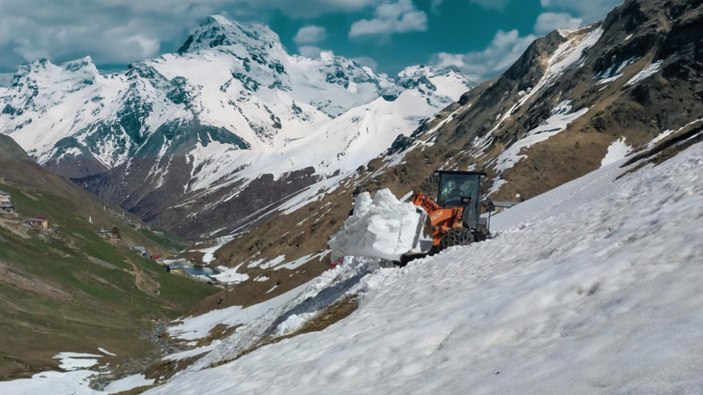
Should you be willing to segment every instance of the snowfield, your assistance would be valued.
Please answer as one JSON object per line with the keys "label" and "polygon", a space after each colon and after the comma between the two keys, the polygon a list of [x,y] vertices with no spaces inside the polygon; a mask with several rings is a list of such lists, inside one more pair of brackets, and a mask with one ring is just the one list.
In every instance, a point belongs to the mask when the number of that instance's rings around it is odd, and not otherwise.
{"label": "snowfield", "polygon": [[[615,163],[498,215],[494,223],[503,230],[496,239],[446,251],[438,255],[411,263],[404,269],[381,269],[361,279],[360,306],[352,315],[321,332],[302,335],[263,347],[223,366],[197,371],[203,364],[177,376],[170,382],[149,392],[155,394],[236,393],[353,393],[358,394],[405,393],[701,393],[703,389],[703,269],[703,180],[700,169],[703,164],[703,145],[697,144],[657,167],[650,166],[616,180],[624,171]],[[237,354],[231,345],[214,349],[219,361]]]}
{"label": "snowfield", "polygon": [[[280,299],[245,309],[224,310],[183,320],[171,333],[191,340],[205,334],[215,324],[231,318],[243,325],[229,337],[192,351],[166,357],[177,360],[200,352],[207,354],[170,381],[147,392],[153,394],[230,394],[234,393],[299,394],[338,394],[517,393],[524,394],[703,393],[703,200],[703,144],[696,144],[655,168],[649,165],[622,177],[621,160],[503,212],[494,218],[495,239],[465,247],[456,247],[401,268],[380,268],[370,259],[352,259]],[[41,372],[32,378],[0,383],[0,394],[51,394],[98,393],[87,386],[93,371]],[[348,317],[321,331],[304,334],[253,349],[264,336],[290,334],[318,312],[346,295],[356,295],[360,307]],[[105,390],[113,392],[149,382],[137,374],[111,384]]]}

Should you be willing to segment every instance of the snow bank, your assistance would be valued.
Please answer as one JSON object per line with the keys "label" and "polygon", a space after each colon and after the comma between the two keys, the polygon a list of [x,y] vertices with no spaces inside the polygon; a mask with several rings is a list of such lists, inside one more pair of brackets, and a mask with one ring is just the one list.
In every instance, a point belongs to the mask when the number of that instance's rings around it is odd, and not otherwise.
{"label": "snow bank", "polygon": [[632,148],[625,142],[626,138],[622,137],[610,144],[608,148],[607,152],[601,162],[601,167],[603,167],[619,161],[627,156],[631,151],[632,153]]}
{"label": "snow bank", "polygon": [[353,215],[348,218],[341,230],[330,239],[329,244],[332,251],[332,259],[336,260],[344,256],[359,256],[372,257],[391,260],[399,260],[401,255],[412,249],[420,215],[413,204],[399,201],[387,188],[377,192],[372,201],[370,194],[366,192],[358,195],[355,199]]}

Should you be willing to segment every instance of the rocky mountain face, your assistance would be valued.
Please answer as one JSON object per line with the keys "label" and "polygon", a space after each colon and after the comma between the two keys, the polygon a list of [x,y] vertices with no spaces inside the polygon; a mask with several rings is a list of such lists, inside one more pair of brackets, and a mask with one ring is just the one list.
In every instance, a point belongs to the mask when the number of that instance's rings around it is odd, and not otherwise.
{"label": "rocky mountain face", "polygon": [[0,132],[10,136],[44,167],[75,180],[81,186],[118,204],[145,219],[190,238],[229,233],[276,209],[289,210],[314,198],[319,190],[335,188],[337,182],[382,152],[398,135],[410,133],[424,120],[451,103],[474,85],[453,69],[436,70],[426,67],[412,67],[391,78],[347,59],[324,53],[318,60],[288,54],[275,33],[264,25],[236,23],[215,15],[194,30],[177,53],[130,65],[126,72],[102,75],[88,57],[57,66],[44,59],[20,68],[9,87],[0,89]]}
{"label": "rocky mountain face", "polygon": [[[575,31],[559,30],[535,41],[505,73],[474,88],[410,135],[398,137],[386,152],[359,169],[353,176],[343,180],[339,189],[300,209],[268,220],[247,234],[239,236],[218,251],[216,263],[234,266],[251,261],[255,253],[257,260],[284,257],[287,262],[326,251],[326,241],[342,224],[350,207],[352,190],[357,187],[371,191],[388,187],[399,197],[414,189],[435,195],[435,185],[428,180],[435,169],[483,169],[489,174],[485,192],[495,199],[514,200],[517,193],[529,198],[619,159],[631,152],[646,155],[700,138],[703,116],[703,8],[701,1],[629,0],[613,11],[602,21]],[[309,270],[320,265],[318,259],[311,259],[299,270]],[[676,153],[675,149],[659,155],[654,163]],[[243,265],[240,271],[252,270]]]}
{"label": "rocky mountain face", "polygon": [[[398,153],[399,157],[420,154],[437,157],[435,152],[444,150],[453,158],[449,168],[482,168],[489,173],[493,185],[489,191],[494,198],[511,199],[518,192],[524,197],[534,196],[606,164],[619,154],[640,150],[672,133],[687,128],[703,115],[703,11],[700,1],[629,0],[613,11],[601,22],[576,31],[556,31],[533,43],[518,61],[501,76],[464,95],[437,127],[418,131],[406,150]],[[434,149],[422,149],[430,141]]]}

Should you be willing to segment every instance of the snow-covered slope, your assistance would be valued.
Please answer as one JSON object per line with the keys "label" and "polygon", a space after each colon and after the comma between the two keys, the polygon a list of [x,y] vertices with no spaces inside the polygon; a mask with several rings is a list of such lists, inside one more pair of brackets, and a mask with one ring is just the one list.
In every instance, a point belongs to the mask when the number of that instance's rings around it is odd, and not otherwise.
{"label": "snow-covered slope", "polygon": [[[620,161],[506,211],[495,218],[494,225],[502,231],[496,239],[450,250],[399,269],[382,269],[363,278],[355,291],[360,300],[357,312],[321,332],[310,333],[268,345],[216,368],[187,371],[149,393],[212,393],[255,392],[278,393],[384,393],[697,393],[703,385],[700,373],[703,315],[702,263],[703,217],[703,144],[699,143],[657,167],[647,166],[621,178]],[[202,367],[238,356],[237,342],[226,339],[197,365]]]}
{"label": "snow-covered slope", "polygon": [[[350,60],[325,52],[318,60],[288,54],[273,31],[264,25],[238,23],[214,15],[193,31],[178,52],[131,65],[125,73],[100,74],[89,57],[57,66],[44,59],[20,68],[10,87],[0,89],[0,132],[8,134],[44,166],[69,177],[89,177],[84,186],[149,218],[180,231],[176,223],[189,216],[189,223],[212,222],[212,217],[193,220],[192,216],[211,215],[215,207],[233,199],[234,203],[251,182],[265,174],[272,174],[274,183],[286,184],[291,173],[306,173],[297,187],[266,187],[274,192],[258,208],[275,202],[331,175],[346,175],[384,151],[399,134],[409,135],[422,121],[459,98],[473,83],[453,69],[436,70],[426,67],[413,67],[392,78]],[[223,224],[215,223],[208,227],[193,225],[201,231],[218,229]],[[187,212],[164,214],[172,205]]]}

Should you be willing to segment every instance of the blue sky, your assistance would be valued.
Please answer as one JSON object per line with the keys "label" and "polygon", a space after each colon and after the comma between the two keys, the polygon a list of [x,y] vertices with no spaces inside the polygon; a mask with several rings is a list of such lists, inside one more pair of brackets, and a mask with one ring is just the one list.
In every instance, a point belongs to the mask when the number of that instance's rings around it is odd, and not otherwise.
{"label": "blue sky", "polygon": [[110,0],[1,0],[0,5],[0,73],[14,72],[18,65],[44,56],[56,63],[90,55],[102,70],[117,70],[131,62],[152,58],[162,53],[175,51],[187,37],[188,32],[208,15],[221,14],[238,21],[254,21],[266,23],[278,34],[289,51],[317,57],[321,51],[331,51],[338,55],[356,59],[383,72],[394,74],[404,67],[415,64],[455,64],[468,73],[488,78],[503,70],[522,53],[533,39],[559,27],[572,28],[602,18],[623,0],[285,0],[158,0],[140,1]]}

